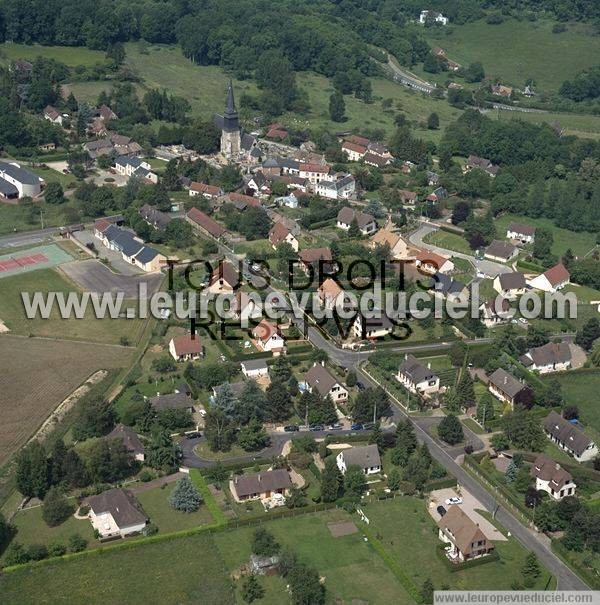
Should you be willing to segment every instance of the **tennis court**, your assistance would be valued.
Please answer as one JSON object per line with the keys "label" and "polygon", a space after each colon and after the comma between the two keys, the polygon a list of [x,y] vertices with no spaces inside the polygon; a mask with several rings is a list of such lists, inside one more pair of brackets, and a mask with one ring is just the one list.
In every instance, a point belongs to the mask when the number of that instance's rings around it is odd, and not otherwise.
{"label": "tennis court", "polygon": [[74,260],[70,255],[55,244],[51,244],[36,247],[23,251],[0,256],[0,278],[7,277],[39,269],[50,268]]}

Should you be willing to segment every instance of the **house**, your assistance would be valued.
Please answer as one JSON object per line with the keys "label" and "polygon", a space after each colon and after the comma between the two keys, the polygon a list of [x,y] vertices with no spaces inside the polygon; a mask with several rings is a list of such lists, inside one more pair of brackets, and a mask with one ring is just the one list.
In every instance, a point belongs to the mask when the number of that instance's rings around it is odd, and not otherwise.
{"label": "house", "polygon": [[141,178],[146,179],[153,183],[158,183],[158,176],[156,173],[152,172],[150,164],[137,157],[127,156],[120,156],[115,159],[115,171],[123,176]]}
{"label": "house", "polygon": [[158,250],[148,246],[144,246],[133,259],[133,264],[148,273],[161,270],[165,265],[167,260],[165,256],[161,254]]}
{"label": "house", "polygon": [[253,360],[247,360],[241,362],[241,366],[242,372],[245,377],[255,379],[255,378],[268,377],[269,375],[269,371],[267,363],[264,359],[255,359]]}
{"label": "house", "polygon": [[426,366],[411,354],[405,354],[405,358],[399,368],[396,378],[404,387],[412,393],[426,396],[440,391],[440,378],[431,369],[429,362]]}
{"label": "house", "polygon": [[191,391],[187,385],[183,384],[176,388],[173,393],[162,395],[158,394],[149,399],[150,403],[155,410],[158,411],[169,409],[182,409],[194,413],[194,404]]}
{"label": "house", "polygon": [[507,228],[506,238],[521,244],[529,244],[534,242],[536,229],[535,227],[530,226],[515,222],[511,222]]}
{"label": "house", "polygon": [[146,203],[139,209],[140,216],[144,219],[146,223],[159,230],[164,231],[173,218],[170,215],[157,209],[157,208]]}
{"label": "house", "polygon": [[357,314],[352,327],[352,331],[355,338],[360,339],[374,339],[383,338],[393,332],[394,325],[386,313],[378,309],[374,308],[372,311],[373,317],[366,317],[360,312]]}
{"label": "house", "polygon": [[262,206],[261,200],[256,197],[249,195],[239,193],[235,192],[230,192],[227,196],[228,201],[234,204],[238,210],[243,210],[247,207],[257,207],[257,208]]}
{"label": "house", "polygon": [[[431,171],[427,171],[426,175],[427,177],[427,182],[429,186],[438,186],[439,184],[440,178],[438,173]],[[411,169],[415,166],[414,164],[408,167]]]}
{"label": "house", "polygon": [[365,446],[353,447],[346,449],[339,453],[336,458],[337,465],[341,473],[345,474],[349,466],[359,466],[365,475],[377,474],[381,472],[381,461],[377,445],[371,444]]}
{"label": "house", "polygon": [[328,278],[323,281],[323,283],[318,287],[317,292],[318,298],[325,309],[334,309],[338,305],[343,304],[344,295],[344,291],[334,279]]}
{"label": "house", "polygon": [[504,297],[498,302],[494,297],[484,302],[478,309],[482,312],[482,316],[481,320],[487,328],[492,328],[511,320],[510,312],[510,307],[509,303]]}
{"label": "house", "polygon": [[255,474],[245,475],[234,475],[234,477],[229,483],[230,490],[235,500],[239,502],[250,500],[267,500],[271,498],[273,494],[280,494],[284,496],[288,495],[292,487],[292,483],[289,473],[285,468],[263,471]]}
{"label": "house", "polygon": [[532,279],[528,282],[531,287],[542,291],[554,293],[563,288],[570,283],[570,273],[562,263],[559,263],[540,275]]}
{"label": "house", "polygon": [[344,141],[341,147],[342,151],[346,153],[348,157],[348,161],[353,162],[357,162],[363,159],[363,158],[367,152],[367,147],[363,145],[349,141]]}
{"label": "house", "polygon": [[119,440],[124,444],[126,450],[134,456],[135,460],[144,462],[145,457],[145,448],[137,434],[132,428],[121,423],[118,423],[115,427],[105,438]]}
{"label": "house", "polygon": [[259,170],[253,174],[247,182],[247,187],[251,189],[257,193],[257,194],[268,189],[270,181],[263,172]]}
{"label": "house", "polygon": [[489,246],[486,249],[484,254],[485,258],[501,262],[508,262],[518,254],[518,248],[512,244],[499,240],[493,240]]}
{"label": "house", "polygon": [[419,17],[419,23],[424,25],[431,22],[442,25],[444,26],[448,24],[449,20],[446,16],[445,18],[442,13],[436,11],[430,10],[422,10]]}
{"label": "house", "polygon": [[330,168],[328,165],[324,165],[313,163],[305,163],[299,162],[297,167],[298,172],[297,176],[308,180],[312,185],[316,185],[322,181],[328,179]]}
{"label": "house", "polygon": [[275,556],[257,555],[253,553],[250,556],[250,560],[248,565],[248,569],[253,575],[271,576],[277,574],[279,567],[279,557]]}
{"label": "house", "polygon": [[523,295],[527,289],[525,277],[521,272],[510,272],[508,273],[501,273],[494,279],[493,284],[494,289],[505,298],[509,300],[514,300],[519,296]]}
{"label": "house", "polygon": [[468,295],[468,290],[466,285],[462,282],[442,273],[438,273],[433,276],[434,285],[433,286],[434,295],[439,298],[443,298],[445,299],[451,296]]}
{"label": "house", "polygon": [[491,91],[493,95],[500,96],[505,98],[509,98],[512,96],[513,90],[512,88],[504,85],[499,84],[495,84],[491,86]]}
{"label": "house", "polygon": [[448,197],[448,193],[446,189],[440,186],[435,189],[434,191],[427,195],[426,200],[435,204],[439,201]]}
{"label": "house", "polygon": [[19,199],[28,196],[33,198],[38,196],[41,192],[44,183],[43,179],[32,172],[21,167],[17,162],[11,161],[0,161],[0,197],[7,199]]}
{"label": "house", "polygon": [[214,294],[230,293],[238,289],[240,282],[240,277],[237,270],[232,264],[227,261],[222,260],[212,272],[209,278],[209,282],[207,287],[207,291]]}
{"label": "house", "polygon": [[107,105],[103,104],[98,110],[99,117],[105,122],[109,122],[110,120],[117,119],[116,113]]}
{"label": "house", "polygon": [[417,193],[415,192],[403,189],[398,190],[402,203],[413,206],[417,200]]}
{"label": "house", "polygon": [[437,523],[439,530],[439,539],[443,542],[450,544],[450,547],[446,549],[446,555],[453,563],[460,563],[488,555],[494,550],[494,545],[484,534],[478,525],[457,505],[451,505],[446,513],[441,517]]}
{"label": "house", "polygon": [[275,211],[270,208],[267,208],[266,211],[268,218],[274,223],[281,223],[296,237],[301,234],[301,229],[298,223],[294,220],[279,213]]}
{"label": "house", "polygon": [[285,243],[289,244],[296,253],[299,249],[299,243],[295,236],[281,223],[275,223],[271,228],[268,235],[269,241],[274,249],[276,250],[280,244]]}
{"label": "house", "polygon": [[50,105],[49,105],[44,108],[43,113],[44,118],[54,124],[58,124],[58,125],[62,126],[63,118],[56,108]]}
{"label": "house", "polygon": [[323,398],[329,396],[335,404],[347,401],[348,397],[348,392],[339,380],[321,364],[315,363],[305,375],[305,381],[309,388],[310,392],[316,391]]}
{"label": "house", "polygon": [[289,135],[288,131],[280,125],[278,124],[268,126],[268,130],[266,134],[266,138],[273,139],[282,140],[286,139]]}
{"label": "house", "polygon": [[279,327],[275,324],[264,319],[252,330],[253,337],[256,341],[257,348],[262,351],[271,352],[276,356],[285,352],[285,341]]}
{"label": "house", "polygon": [[470,171],[475,168],[483,170],[489,176],[494,177],[498,174],[499,167],[493,164],[489,159],[476,156],[470,154],[463,168],[463,173],[466,173]]}
{"label": "house", "polygon": [[191,208],[186,215],[186,218],[192,226],[209,235],[217,239],[223,236],[227,231],[218,223],[213,219],[201,211],[196,208]]}
{"label": "house", "polygon": [[571,474],[560,466],[560,465],[545,454],[539,454],[533,464],[530,472],[536,483],[535,488],[539,491],[544,491],[557,501],[575,494],[576,485]]}
{"label": "house", "polygon": [[321,263],[325,272],[333,261],[333,257],[330,248],[326,247],[320,248],[309,248],[299,251],[299,259],[304,270],[308,273],[310,272],[310,268],[317,265],[317,269]]}
{"label": "house", "polygon": [[409,250],[408,244],[404,240],[399,234],[393,232],[384,228],[377,231],[370,239],[369,247],[375,249],[379,246],[383,246],[387,245],[389,248],[391,258],[398,260],[415,260],[414,256]]}
{"label": "house", "polygon": [[200,195],[209,200],[213,200],[225,194],[224,192],[220,187],[199,182],[192,181],[189,185],[189,196],[194,197]]}
{"label": "house", "polygon": [[293,192],[285,196],[276,197],[274,201],[278,206],[285,206],[289,208],[295,209],[299,207],[299,201],[298,196],[296,196]]}
{"label": "house", "polygon": [[93,527],[98,533],[101,539],[120,536],[121,537],[140,533],[146,526],[147,518],[140,504],[130,491],[119,488],[115,488],[90,497],[85,502],[89,507],[89,517]]}
{"label": "house", "polygon": [[355,193],[356,187],[355,177],[351,174],[343,174],[341,175],[334,175],[334,180],[325,180],[321,181],[314,186],[314,190],[316,194],[329,199],[349,199]]}
{"label": "house", "polygon": [[388,157],[383,157],[371,151],[367,151],[363,159],[364,164],[372,166],[379,168],[383,168],[391,163],[391,159]]}
{"label": "house", "polygon": [[256,317],[257,314],[260,313],[260,309],[257,308],[255,298],[248,293],[239,289],[237,289],[232,300],[230,309],[233,313],[235,318],[246,320]]}
{"label": "house", "polygon": [[431,252],[424,250],[418,250],[416,257],[416,265],[421,271],[423,273],[432,275],[438,273],[448,273],[453,271],[455,267],[454,263],[448,258],[433,252]]}
{"label": "house", "polygon": [[501,401],[510,404],[511,408],[518,404],[528,408],[533,404],[533,392],[531,388],[523,382],[518,380],[513,376],[502,368],[497,368],[488,378],[488,389],[491,394]]}
{"label": "house", "polygon": [[355,210],[349,207],[344,207],[338,212],[336,226],[348,232],[355,220],[362,235],[369,235],[374,233],[377,227],[374,217],[372,215]]}
{"label": "house", "polygon": [[527,353],[520,357],[519,359],[528,369],[536,371],[542,374],[566,370],[570,368],[572,361],[572,354],[570,346],[567,342],[556,343],[550,342],[542,346],[530,349]]}
{"label": "house", "polygon": [[199,335],[194,333],[173,337],[169,343],[169,351],[172,357],[177,361],[189,361],[199,359],[203,354],[203,349]]}
{"label": "house", "polygon": [[543,427],[548,437],[562,449],[566,451],[575,458],[578,462],[582,462],[594,459],[598,454],[598,449],[595,443],[579,428],[564,418],[553,410],[543,421]]}

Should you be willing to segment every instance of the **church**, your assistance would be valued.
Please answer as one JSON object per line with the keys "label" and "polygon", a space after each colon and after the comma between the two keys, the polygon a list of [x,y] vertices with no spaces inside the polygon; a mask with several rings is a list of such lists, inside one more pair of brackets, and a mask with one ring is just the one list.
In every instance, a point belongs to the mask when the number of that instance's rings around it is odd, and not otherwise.
{"label": "church", "polygon": [[239,161],[253,163],[259,163],[262,159],[262,152],[258,146],[258,140],[250,134],[245,132],[239,123],[239,119],[235,103],[233,88],[230,80],[228,87],[226,105],[225,110],[223,115],[215,114],[214,119],[216,125],[221,131],[220,153],[227,161]]}

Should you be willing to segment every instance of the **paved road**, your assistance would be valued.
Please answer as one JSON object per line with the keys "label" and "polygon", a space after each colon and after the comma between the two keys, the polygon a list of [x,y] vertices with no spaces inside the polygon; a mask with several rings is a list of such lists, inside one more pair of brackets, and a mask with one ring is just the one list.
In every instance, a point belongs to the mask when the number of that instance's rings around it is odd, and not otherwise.
{"label": "paved road", "polygon": [[413,244],[444,255],[457,257],[468,261],[474,266],[477,271],[482,273],[491,278],[495,278],[498,274],[503,273],[511,272],[511,268],[505,265],[485,259],[480,260],[471,255],[445,249],[432,244],[423,242],[423,239],[428,235],[438,230],[437,228],[428,223],[421,223],[421,226],[409,236],[409,241]]}
{"label": "paved road", "polygon": [[388,54],[388,60],[387,67],[392,73],[394,80],[405,86],[430,94],[436,89],[435,85],[420,79],[400,67],[398,63]]}
{"label": "paved road", "polygon": [[0,237],[0,248],[10,248],[19,247],[42,242],[50,238],[53,234],[57,232],[57,228],[47,228],[34,231],[21,233],[15,233],[3,236]]}

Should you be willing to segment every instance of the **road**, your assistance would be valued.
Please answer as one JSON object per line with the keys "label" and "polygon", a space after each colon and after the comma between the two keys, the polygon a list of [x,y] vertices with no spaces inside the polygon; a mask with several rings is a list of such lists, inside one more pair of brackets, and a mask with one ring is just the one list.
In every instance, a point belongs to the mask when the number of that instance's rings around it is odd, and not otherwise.
{"label": "road", "polygon": [[47,228],[29,232],[15,233],[0,237],[0,249],[5,248],[13,248],[30,245],[37,244],[48,239],[57,232],[57,228],[53,227],[54,228]]}
{"label": "road", "polygon": [[420,79],[413,74],[401,68],[395,60],[388,53],[388,60],[387,67],[391,72],[394,80],[405,86],[430,94],[436,89],[436,86],[430,83]]}

